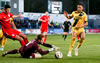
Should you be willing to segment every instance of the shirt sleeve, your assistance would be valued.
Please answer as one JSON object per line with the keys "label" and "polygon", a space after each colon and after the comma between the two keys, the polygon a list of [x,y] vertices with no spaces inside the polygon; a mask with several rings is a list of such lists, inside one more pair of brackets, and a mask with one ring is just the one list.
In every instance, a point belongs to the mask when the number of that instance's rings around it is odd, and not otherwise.
{"label": "shirt sleeve", "polygon": [[84,16],[84,21],[87,22],[88,21],[87,18],[86,12]]}
{"label": "shirt sleeve", "polygon": [[2,15],[0,13],[0,20],[2,20]]}
{"label": "shirt sleeve", "polygon": [[70,16],[70,18],[74,17],[74,11],[73,11]]}
{"label": "shirt sleeve", "polygon": [[44,20],[44,16],[41,16],[40,19]]}
{"label": "shirt sleeve", "polygon": [[36,49],[41,55],[45,55],[49,53],[49,51],[48,50],[44,51],[43,51],[37,43],[36,45],[35,43]]}
{"label": "shirt sleeve", "polygon": [[40,44],[47,47],[52,48],[52,45],[46,43],[42,43],[44,44]]}

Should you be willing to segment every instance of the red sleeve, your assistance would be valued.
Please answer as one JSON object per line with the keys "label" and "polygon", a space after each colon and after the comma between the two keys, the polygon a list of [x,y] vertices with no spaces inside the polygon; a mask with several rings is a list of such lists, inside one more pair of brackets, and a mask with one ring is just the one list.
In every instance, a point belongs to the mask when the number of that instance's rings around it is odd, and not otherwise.
{"label": "red sleeve", "polygon": [[44,15],[43,17],[42,15],[40,19],[44,20]]}
{"label": "red sleeve", "polygon": [[2,20],[2,15],[0,13],[0,20]]}

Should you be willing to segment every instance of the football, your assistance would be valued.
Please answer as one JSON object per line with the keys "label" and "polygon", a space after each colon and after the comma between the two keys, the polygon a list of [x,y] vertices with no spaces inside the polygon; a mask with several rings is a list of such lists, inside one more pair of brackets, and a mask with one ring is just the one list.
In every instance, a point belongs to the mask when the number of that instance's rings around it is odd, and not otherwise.
{"label": "football", "polygon": [[62,52],[61,51],[57,51],[55,54],[55,58],[58,59],[62,58],[63,56]]}

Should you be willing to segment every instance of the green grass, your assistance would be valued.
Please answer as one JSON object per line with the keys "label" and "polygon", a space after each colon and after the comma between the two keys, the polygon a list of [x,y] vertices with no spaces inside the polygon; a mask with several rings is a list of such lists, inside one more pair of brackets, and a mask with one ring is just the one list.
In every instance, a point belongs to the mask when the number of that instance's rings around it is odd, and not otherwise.
{"label": "green grass", "polygon": [[[7,57],[2,57],[1,54],[6,51],[18,48],[20,48],[20,45],[18,41],[14,41],[10,39],[9,38],[5,46],[5,50],[4,51],[0,51],[0,63],[100,63],[100,34],[86,34],[86,38],[85,42],[82,46],[79,51],[79,56],[75,57],[77,56],[74,56],[74,48],[73,50],[72,57],[67,57],[67,53],[69,48],[69,46],[71,39],[71,35],[68,36],[66,41],[63,40],[62,35],[49,35],[47,39],[47,43],[53,44],[61,48],[60,50],[63,54],[64,55],[62,59],[55,59],[54,55],[55,53],[56,52],[52,52],[47,55],[46,55],[39,59],[26,59],[21,57],[20,54],[10,55],[5,56]],[[29,41],[36,37],[36,35],[27,35],[27,36],[29,40]],[[44,47],[43,47],[41,46],[44,50],[49,49]],[[77,42],[76,42],[74,47],[75,49],[75,46],[79,43]]]}

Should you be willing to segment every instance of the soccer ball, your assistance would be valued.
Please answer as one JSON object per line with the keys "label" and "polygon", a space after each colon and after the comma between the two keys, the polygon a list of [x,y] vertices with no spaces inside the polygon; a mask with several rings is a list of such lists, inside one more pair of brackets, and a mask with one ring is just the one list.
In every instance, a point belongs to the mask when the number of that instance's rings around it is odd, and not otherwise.
{"label": "soccer ball", "polygon": [[55,53],[55,58],[58,59],[62,58],[63,56],[62,52],[58,51]]}

